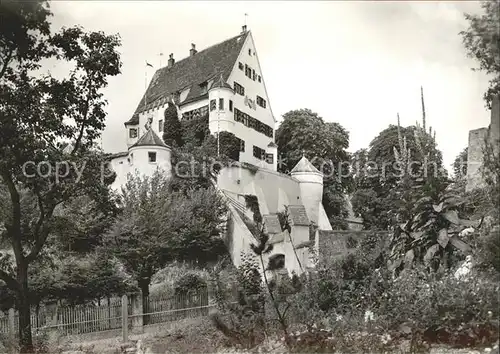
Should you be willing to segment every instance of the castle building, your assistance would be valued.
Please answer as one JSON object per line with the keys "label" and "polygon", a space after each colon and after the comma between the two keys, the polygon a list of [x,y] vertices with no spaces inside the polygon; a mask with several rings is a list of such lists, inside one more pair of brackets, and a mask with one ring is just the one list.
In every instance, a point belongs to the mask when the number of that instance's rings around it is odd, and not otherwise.
{"label": "castle building", "polygon": [[[244,252],[251,254],[250,245],[257,242],[251,231],[251,222],[254,212],[247,202],[249,195],[256,200],[266,228],[274,245],[272,253],[265,257],[280,257],[286,270],[301,273],[311,266],[310,253],[318,244],[319,231],[328,231],[332,229],[322,203],[323,175],[304,156],[288,175],[277,172],[278,148],[274,139],[276,121],[273,114],[251,32],[243,25],[243,31],[237,36],[198,52],[193,44],[188,56],[177,63],[171,53],[167,66],[157,70],[131,118],[124,123],[128,151],[112,155],[111,164],[117,175],[113,188],[118,189],[125,184],[130,173],[140,173],[149,177],[158,167],[170,176],[172,172],[171,160],[171,148],[162,141],[163,132],[169,129],[165,124],[164,113],[169,105],[175,105],[181,122],[208,117],[209,132],[214,135],[224,131],[233,133],[240,140],[240,153],[239,162],[223,169],[217,177],[216,186],[227,202],[229,213],[225,237],[234,265],[240,266]],[[287,208],[292,231],[283,230],[278,216]]]}

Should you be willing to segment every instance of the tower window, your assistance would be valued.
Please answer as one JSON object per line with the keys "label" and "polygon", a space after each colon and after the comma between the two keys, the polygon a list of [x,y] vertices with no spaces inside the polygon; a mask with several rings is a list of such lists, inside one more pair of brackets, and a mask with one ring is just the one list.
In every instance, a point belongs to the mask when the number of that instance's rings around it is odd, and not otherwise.
{"label": "tower window", "polygon": [[159,132],[163,132],[164,127],[163,122],[163,120],[159,120],[158,125]]}
{"label": "tower window", "polygon": [[223,98],[219,98],[219,110],[224,110],[224,100]]}
{"label": "tower window", "polygon": [[129,138],[137,138],[138,133],[137,128],[130,128],[129,131]]}
{"label": "tower window", "polygon": [[214,99],[213,98],[210,102],[210,111],[212,111],[216,109],[216,100]]}
{"label": "tower window", "polygon": [[231,111],[232,113],[233,109],[233,101],[231,100],[229,100],[229,111]]}
{"label": "tower window", "polygon": [[148,152],[148,159],[150,163],[155,163],[156,161],[156,152]]}

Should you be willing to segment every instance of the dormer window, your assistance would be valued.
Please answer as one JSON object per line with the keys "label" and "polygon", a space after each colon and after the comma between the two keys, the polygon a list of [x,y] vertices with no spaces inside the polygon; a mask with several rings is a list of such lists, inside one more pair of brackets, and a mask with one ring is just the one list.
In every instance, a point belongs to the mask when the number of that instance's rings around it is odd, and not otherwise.
{"label": "dormer window", "polygon": [[208,89],[208,83],[206,82],[204,82],[199,85],[200,87],[200,92],[201,90],[200,94],[203,95],[207,93]]}
{"label": "dormer window", "polygon": [[148,159],[149,163],[156,163],[156,152],[148,152]]}
{"label": "dormer window", "polygon": [[137,128],[130,128],[129,131],[129,138],[137,138],[138,133]]}

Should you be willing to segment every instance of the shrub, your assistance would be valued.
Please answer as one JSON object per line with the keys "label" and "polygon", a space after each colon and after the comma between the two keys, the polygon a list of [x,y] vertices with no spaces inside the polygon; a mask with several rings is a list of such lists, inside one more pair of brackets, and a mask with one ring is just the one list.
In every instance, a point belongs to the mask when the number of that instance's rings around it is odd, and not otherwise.
{"label": "shrub", "polygon": [[186,294],[198,291],[202,289],[207,287],[207,283],[197,274],[193,273],[188,273],[178,279],[174,284],[174,291],[176,295],[181,294]]}
{"label": "shrub", "polygon": [[227,292],[220,279],[220,269],[216,268],[212,274],[212,280],[218,312],[211,315],[212,322],[217,329],[225,335],[232,345],[245,348],[251,348],[261,343],[265,339],[266,326],[264,310],[265,298],[260,276],[258,264],[254,258],[248,255],[243,255],[243,261],[241,266],[236,270],[237,282],[237,289],[236,299],[231,296],[227,296]]}

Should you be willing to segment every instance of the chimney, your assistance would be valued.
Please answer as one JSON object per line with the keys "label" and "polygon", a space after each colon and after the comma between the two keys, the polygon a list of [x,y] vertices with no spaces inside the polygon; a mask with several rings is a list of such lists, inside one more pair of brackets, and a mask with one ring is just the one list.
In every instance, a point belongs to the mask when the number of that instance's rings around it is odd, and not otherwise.
{"label": "chimney", "polygon": [[243,34],[247,32],[247,27],[248,26],[244,25],[242,27],[242,33],[240,34]]}
{"label": "chimney", "polygon": [[175,59],[173,57],[173,53],[172,53],[170,54],[169,55],[168,64],[168,68],[172,68],[175,62]]}
{"label": "chimney", "polygon": [[192,56],[196,54],[197,52],[196,48],[194,43],[191,43],[190,56]]}

